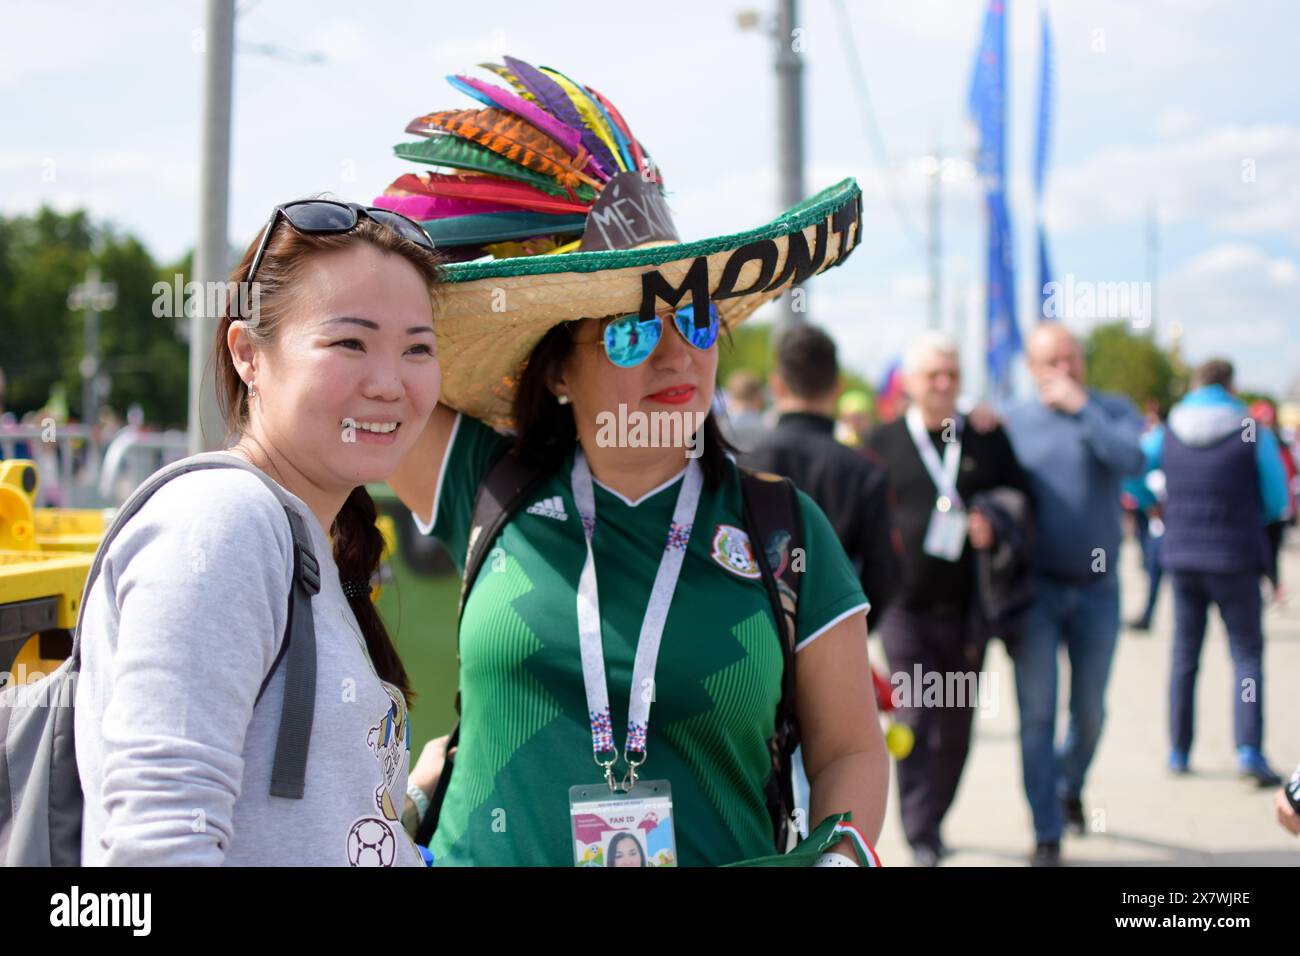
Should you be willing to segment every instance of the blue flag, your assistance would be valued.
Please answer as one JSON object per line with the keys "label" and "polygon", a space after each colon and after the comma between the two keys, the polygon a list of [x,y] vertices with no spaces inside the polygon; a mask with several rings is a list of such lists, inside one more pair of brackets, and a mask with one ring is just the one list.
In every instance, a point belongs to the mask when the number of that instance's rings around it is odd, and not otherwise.
{"label": "blue flag", "polygon": [[976,59],[970,90],[969,113],[979,133],[975,167],[985,189],[985,207],[988,230],[988,256],[986,289],[987,311],[987,362],[991,395],[1006,396],[1011,363],[1022,347],[1015,306],[1014,249],[1010,219],[1006,199],[1006,106],[1007,102],[1006,41],[1006,0],[990,0]]}
{"label": "blue flag", "polygon": [[1038,119],[1034,171],[1036,219],[1038,238],[1039,320],[1054,320],[1057,316],[1047,314],[1048,284],[1052,281],[1045,227],[1042,212],[1043,188],[1049,148],[1052,118],[1051,114],[1053,87],[1053,51],[1046,9],[1041,11],[1041,42],[1040,79],[1038,95]]}

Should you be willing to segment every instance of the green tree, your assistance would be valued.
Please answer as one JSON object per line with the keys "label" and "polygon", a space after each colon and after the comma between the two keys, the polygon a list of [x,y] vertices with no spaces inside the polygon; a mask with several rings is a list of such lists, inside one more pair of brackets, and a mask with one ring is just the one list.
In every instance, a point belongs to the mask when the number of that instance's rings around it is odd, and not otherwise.
{"label": "green tree", "polygon": [[1089,384],[1099,389],[1125,394],[1141,407],[1154,398],[1163,415],[1186,389],[1186,375],[1176,369],[1168,354],[1159,348],[1149,337],[1133,335],[1125,321],[1096,326],[1084,341],[1084,350],[1088,365]]}
{"label": "green tree", "polygon": [[93,223],[84,210],[65,214],[44,207],[32,215],[0,220],[0,325],[6,346],[0,356],[6,382],[4,406],[19,416],[42,407],[56,384],[62,384],[74,416],[83,420],[81,361],[84,353],[85,313],[68,309],[68,294],[92,266],[98,266],[103,281],[117,284],[116,305],[100,316],[99,342],[103,367],[112,380],[108,403],[121,413],[134,402],[142,405],[147,421],[160,426],[184,425],[189,355],[175,319],[153,317],[154,282],[170,282],[175,269],[160,270],[145,247],[136,238]]}
{"label": "green tree", "polygon": [[[772,339],[774,327],[770,322],[750,322],[745,323],[730,333],[721,335],[718,368],[718,381],[724,384],[731,373],[743,369],[750,370],[766,381],[774,364]],[[860,389],[874,398],[875,390],[860,374],[844,365],[842,353],[840,359],[840,375],[845,390]]]}
{"label": "green tree", "polygon": [[719,346],[718,379],[723,384],[734,371],[745,369],[754,372],[765,381],[772,366],[771,337],[773,326],[769,323],[747,322],[730,332],[721,334]]}
{"label": "green tree", "polygon": [[36,215],[0,222],[3,283],[0,287],[0,324],[4,337],[3,365],[7,382],[5,405],[19,415],[42,407],[56,382],[62,382],[70,394],[79,394],[80,327],[67,307],[67,296],[74,285],[81,280],[91,260],[94,231],[84,211],[63,215],[43,207]]}
{"label": "green tree", "polygon": [[172,287],[173,273],[161,270],[136,238],[107,235],[96,259],[105,280],[117,284],[117,305],[101,318],[101,349],[112,383],[108,403],[119,412],[138,402],[147,421],[161,427],[185,425],[188,375],[188,346],[179,336],[178,319],[174,314],[154,316],[155,284],[161,281]]}

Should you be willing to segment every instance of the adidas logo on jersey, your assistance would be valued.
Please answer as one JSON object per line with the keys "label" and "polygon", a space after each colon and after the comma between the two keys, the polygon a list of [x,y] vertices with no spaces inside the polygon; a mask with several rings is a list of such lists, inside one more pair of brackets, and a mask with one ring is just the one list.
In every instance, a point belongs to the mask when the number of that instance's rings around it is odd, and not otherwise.
{"label": "adidas logo on jersey", "polygon": [[537,502],[526,509],[528,514],[534,514],[563,521],[567,519],[562,498],[558,495]]}

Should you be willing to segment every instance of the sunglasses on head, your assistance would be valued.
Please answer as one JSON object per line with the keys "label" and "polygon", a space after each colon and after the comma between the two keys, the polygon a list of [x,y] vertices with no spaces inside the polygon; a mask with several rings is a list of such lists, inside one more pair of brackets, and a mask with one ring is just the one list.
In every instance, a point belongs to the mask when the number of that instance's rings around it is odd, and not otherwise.
{"label": "sunglasses on head", "polygon": [[355,229],[362,216],[387,228],[401,237],[431,251],[435,248],[433,241],[423,227],[407,217],[390,210],[330,200],[299,200],[275,207],[253,258],[246,281],[251,283],[262,260],[277,222],[283,216],[296,231],[305,234],[343,234]]}
{"label": "sunglasses on head", "polygon": [[[605,352],[610,361],[618,367],[630,368],[640,365],[652,354],[662,337],[664,322],[658,314],[646,319],[635,313],[616,318],[605,327],[603,337]],[[702,325],[696,324],[694,304],[686,304],[673,313],[673,324],[686,342],[702,352],[713,346],[718,336],[720,317],[716,307],[711,301],[708,305],[708,322]]]}

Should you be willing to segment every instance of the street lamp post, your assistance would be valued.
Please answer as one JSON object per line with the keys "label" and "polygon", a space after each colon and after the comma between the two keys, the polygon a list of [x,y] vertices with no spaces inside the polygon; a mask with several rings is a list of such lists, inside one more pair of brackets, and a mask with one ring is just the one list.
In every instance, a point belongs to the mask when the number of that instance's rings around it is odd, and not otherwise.
{"label": "street lamp post", "polygon": [[[776,71],[778,88],[778,163],[781,209],[790,209],[805,198],[803,123],[803,64],[800,52],[795,49],[794,35],[797,19],[796,0],[780,0],[777,25]],[[803,320],[807,307],[807,289],[800,289],[803,309],[795,310],[793,289],[782,294],[780,302],[783,313],[779,320],[783,324],[796,324]]]}
{"label": "street lamp post", "polygon": [[[779,0],[776,20],[766,30],[775,43],[775,69],[777,80],[777,145],[778,195],[781,209],[789,209],[805,199],[803,115],[803,64],[801,52],[796,47],[797,11],[796,0]],[[802,321],[807,310],[807,289],[800,289],[803,309],[795,310],[792,291],[783,292],[779,300],[782,313],[778,318],[778,325],[793,324]],[[762,19],[756,12],[748,10],[737,14],[737,25],[744,30],[759,28]]]}
{"label": "street lamp post", "polygon": [[99,343],[99,314],[113,308],[116,303],[116,283],[102,283],[99,268],[93,266],[88,270],[85,280],[70,291],[67,301],[68,308],[73,311],[84,311],[83,355],[79,367],[83,382],[81,418],[84,424],[90,425],[94,423],[100,405],[107,399],[110,383],[101,363]]}
{"label": "street lamp post", "polygon": [[[193,262],[193,278],[205,291],[211,282],[225,282],[229,264],[228,211],[233,48],[235,15],[234,0],[208,0],[204,57],[204,103],[201,154],[200,194],[200,229]],[[205,372],[207,356],[215,334],[217,316],[206,316],[206,303],[217,298],[203,293],[190,318],[188,426],[189,452],[194,453],[221,447],[225,432],[217,407],[215,383]]]}

